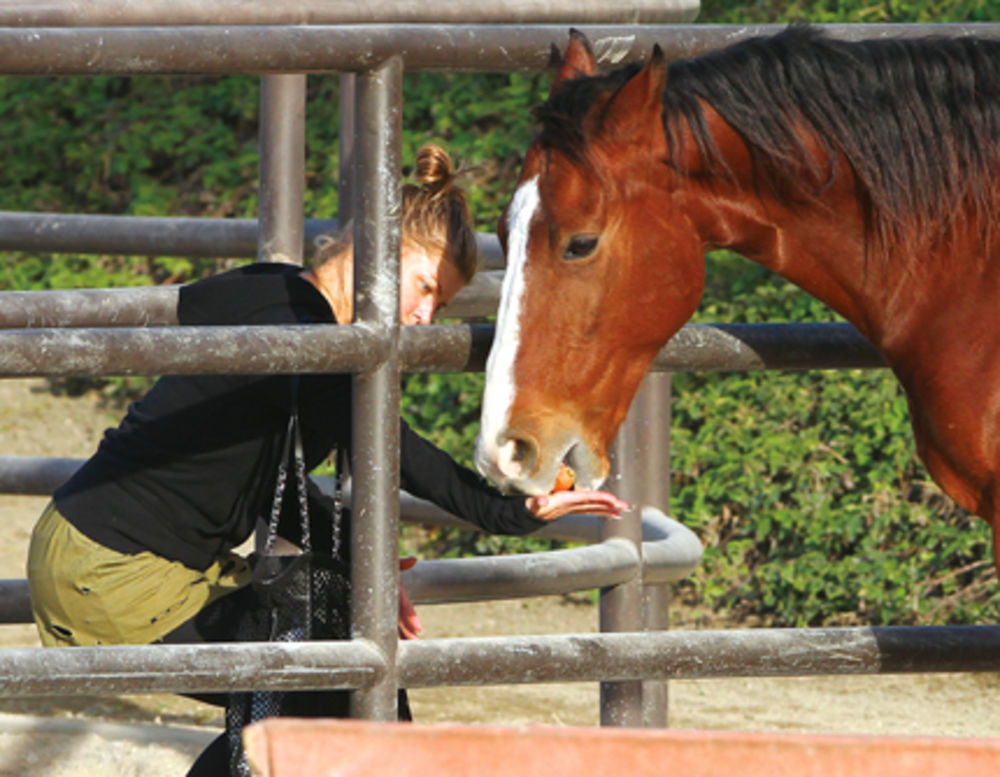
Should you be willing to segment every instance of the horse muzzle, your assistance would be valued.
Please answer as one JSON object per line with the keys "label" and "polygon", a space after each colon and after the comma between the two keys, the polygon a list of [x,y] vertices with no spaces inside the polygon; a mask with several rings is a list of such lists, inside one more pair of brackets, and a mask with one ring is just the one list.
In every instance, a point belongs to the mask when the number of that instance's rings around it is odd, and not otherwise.
{"label": "horse muzzle", "polygon": [[533,435],[505,431],[488,440],[482,433],[477,441],[476,464],[481,473],[495,483],[505,493],[519,493],[529,495],[547,494],[553,490],[560,463],[565,462],[576,472],[576,488],[597,489],[607,476],[608,462],[605,454],[594,450],[576,435],[567,435],[565,439],[550,441],[546,445]]}

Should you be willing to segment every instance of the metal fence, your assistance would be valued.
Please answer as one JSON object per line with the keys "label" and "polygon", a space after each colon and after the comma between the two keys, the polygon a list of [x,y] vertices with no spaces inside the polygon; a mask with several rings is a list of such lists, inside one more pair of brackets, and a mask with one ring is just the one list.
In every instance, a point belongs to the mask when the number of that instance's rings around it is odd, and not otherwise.
{"label": "metal fence", "polygon": [[[290,12],[273,3],[223,1],[207,11],[190,2],[132,4],[103,0],[81,6],[68,1],[43,4],[11,2],[0,9],[0,72],[4,74],[262,74],[260,223],[112,219],[54,214],[0,214],[0,247],[45,251],[151,251],[185,255],[249,255],[300,262],[306,236],[317,226],[302,215],[305,72],[342,72],[343,114],[342,169],[355,171],[341,180],[355,222],[357,323],[335,327],[172,327],[173,290],[0,293],[0,377],[31,375],[349,371],[354,373],[354,640],[344,643],[113,647],[44,652],[38,649],[0,650],[0,686],[7,695],[332,687],[351,689],[355,715],[381,720],[395,717],[396,686],[589,680],[602,682],[602,724],[661,725],[665,722],[665,679],[674,677],[1000,670],[1000,629],[838,629],[673,633],[664,631],[667,593],[660,558],[665,537],[643,538],[643,520],[637,513],[620,522],[584,521],[600,547],[582,549],[559,573],[586,568],[571,584],[589,587],[602,573],[601,634],[396,643],[398,498],[398,374],[404,370],[456,371],[481,368],[492,333],[490,326],[468,324],[399,329],[397,307],[398,191],[384,182],[399,180],[400,110],[404,69],[525,70],[545,68],[552,44],[566,40],[565,15],[541,0],[489,9],[494,24],[480,24],[474,4],[433,2],[384,4],[388,16],[328,17],[332,3],[306,2]],[[633,503],[666,506],[669,459],[662,442],[669,427],[669,377],[661,371],[879,366],[880,360],[848,326],[794,327],[688,326],[661,352],[615,445],[612,487]],[[614,64],[642,59],[657,42],[669,56],[690,56],[776,27],[653,26],[692,17],[692,6],[662,2],[624,4],[576,2],[570,15],[587,33],[601,62]],[[1000,25],[833,25],[830,32],[842,38],[927,34],[1000,36]],[[527,577],[525,561],[479,561],[467,597],[485,591],[485,565],[495,565],[494,593],[505,596]],[[41,488],[52,467],[74,467],[75,462],[20,462],[4,459],[0,473]],[[490,279],[484,276],[467,302],[471,311],[490,305]],[[168,17],[188,26],[142,26]],[[19,582],[0,585],[16,601]],[[444,577],[458,577],[457,567],[440,568]]]}

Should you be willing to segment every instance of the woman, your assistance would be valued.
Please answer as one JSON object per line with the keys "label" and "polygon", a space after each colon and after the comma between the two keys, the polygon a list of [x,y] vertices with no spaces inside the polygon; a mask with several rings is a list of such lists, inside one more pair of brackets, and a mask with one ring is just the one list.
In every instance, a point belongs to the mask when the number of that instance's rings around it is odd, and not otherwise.
{"label": "woman", "polygon": [[[36,623],[45,646],[226,640],[231,618],[194,618],[211,604],[215,613],[239,608],[250,565],[233,550],[249,538],[258,520],[267,516],[292,400],[290,376],[164,376],[127,414],[118,428],[108,430],[96,453],[59,489],[34,530],[29,551],[28,574]],[[353,316],[353,251],[349,238],[324,246],[315,269],[258,262],[182,288],[177,317],[185,325],[349,323]],[[442,149],[428,145],[417,156],[417,185],[404,186],[401,247],[400,316],[402,324],[426,324],[475,274],[475,237],[463,191],[453,185],[452,162]],[[495,533],[523,534],[573,510],[615,515],[628,506],[604,492],[571,491],[531,498],[504,495],[402,424],[400,451],[402,488]],[[335,449],[351,450],[351,375],[300,375],[297,396],[307,470],[317,466]],[[332,511],[328,499],[312,488],[309,499],[314,549],[329,550]],[[286,489],[278,535],[293,543],[299,540],[297,501],[293,487]],[[419,626],[410,608],[402,612],[400,631],[409,637]],[[343,536],[339,547],[348,551],[351,543]]]}

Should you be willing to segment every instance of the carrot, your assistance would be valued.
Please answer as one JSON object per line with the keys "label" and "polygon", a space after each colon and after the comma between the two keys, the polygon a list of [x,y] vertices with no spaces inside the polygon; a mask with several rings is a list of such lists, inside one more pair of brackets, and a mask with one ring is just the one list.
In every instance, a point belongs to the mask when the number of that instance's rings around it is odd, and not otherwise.
{"label": "carrot", "polygon": [[561,463],[558,471],[553,489],[553,493],[569,490],[573,488],[575,483],[575,474],[574,470],[564,463]]}

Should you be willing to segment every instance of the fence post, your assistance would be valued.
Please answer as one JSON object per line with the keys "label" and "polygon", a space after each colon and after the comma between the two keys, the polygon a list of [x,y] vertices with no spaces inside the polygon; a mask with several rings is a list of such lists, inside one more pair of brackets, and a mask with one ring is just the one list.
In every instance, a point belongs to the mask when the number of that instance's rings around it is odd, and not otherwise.
{"label": "fence post", "polygon": [[353,212],[353,198],[356,191],[355,179],[356,173],[354,154],[355,103],[356,95],[356,74],[348,73],[339,76],[339,116],[340,130],[338,148],[338,225],[341,230],[351,220]]}
{"label": "fence post", "polygon": [[[623,538],[634,544],[637,553],[641,559],[642,530],[636,479],[629,473],[634,470],[634,438],[638,430],[634,412],[630,411],[622,425],[610,450],[611,464],[608,488],[634,507],[619,520],[602,519],[599,534],[601,541],[612,537]],[[642,630],[642,586],[638,574],[633,580],[620,585],[600,589],[599,623],[601,632],[637,632]],[[633,681],[601,682],[600,687],[600,722],[602,726],[637,727],[642,726],[642,681]]]}
{"label": "fence post", "polygon": [[[639,508],[643,505],[651,505],[667,510],[669,501],[670,376],[665,373],[650,373],[644,379],[611,449],[611,473],[608,487],[636,508],[619,522],[603,521],[602,537],[619,536],[632,540],[641,554],[641,526]],[[666,585],[644,586],[639,579],[622,586],[602,590],[600,608],[601,631],[642,631],[664,629],[668,624],[669,589]],[[665,681],[634,681],[601,684],[601,724],[613,726],[665,726],[667,721],[667,687]]]}
{"label": "fence post", "polygon": [[[638,491],[642,504],[652,504],[665,512],[669,511],[671,478],[670,455],[671,403],[671,377],[669,373],[648,373],[633,404],[637,414],[640,428],[636,455],[630,469],[638,480]],[[669,629],[670,584],[643,585],[643,630],[649,631]],[[643,682],[643,725],[647,727],[665,727],[668,723],[668,681],[647,680]]]}
{"label": "fence post", "polygon": [[297,74],[273,74],[261,76],[260,111],[260,183],[258,260],[302,264],[304,223],[305,109],[306,76]]}
{"label": "fence post", "polygon": [[[305,97],[306,75],[272,74],[260,77],[259,139],[258,261],[303,264],[305,150]],[[261,519],[257,522],[254,541],[257,552],[263,552],[267,531],[266,521]]]}
{"label": "fence post", "polygon": [[391,721],[396,718],[398,581],[399,394],[400,390],[398,281],[399,277],[402,59],[394,56],[376,69],[357,75],[354,147],[357,170],[354,221],[354,321],[376,329],[385,340],[384,358],[376,368],[353,376],[352,507],[352,616],[354,637],[370,640],[383,653],[388,671],[372,687],[352,693],[352,716]]}

